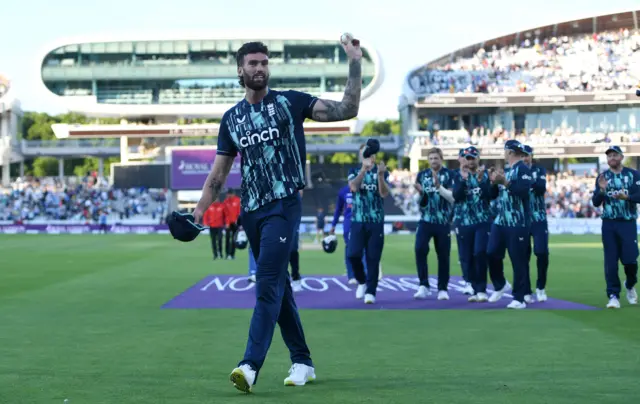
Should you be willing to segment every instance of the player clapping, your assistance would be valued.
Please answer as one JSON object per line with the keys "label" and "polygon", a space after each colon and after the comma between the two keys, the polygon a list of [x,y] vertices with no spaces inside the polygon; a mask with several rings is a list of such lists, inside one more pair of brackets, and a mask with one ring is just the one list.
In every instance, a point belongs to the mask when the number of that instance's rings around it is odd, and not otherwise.
{"label": "player clapping", "polygon": [[415,245],[415,259],[420,284],[418,290],[413,297],[417,299],[423,299],[431,295],[428,274],[427,258],[429,251],[429,243],[433,237],[438,261],[438,300],[449,300],[448,287],[450,275],[451,228],[450,223],[453,199],[452,190],[453,172],[442,165],[443,159],[442,151],[436,147],[428,151],[430,168],[419,172],[414,187],[421,195],[421,216],[416,234]]}
{"label": "player clapping", "polygon": [[454,184],[453,195],[455,200],[454,211],[454,223],[463,271],[467,273],[472,286],[473,295],[467,299],[471,302],[485,302],[489,299],[486,292],[487,280],[487,263],[486,252],[490,228],[489,206],[490,198],[490,183],[488,174],[483,167],[479,167],[479,151],[472,146],[463,150],[463,162],[460,168],[459,175]]}
{"label": "player clapping", "polygon": [[622,165],[623,153],[619,146],[610,146],[606,152],[609,169],[598,176],[592,200],[594,207],[602,206],[602,239],[604,250],[604,265],[606,285],[606,292],[609,299],[607,308],[620,309],[620,300],[621,285],[618,273],[618,260],[623,264],[626,277],[625,287],[629,304],[635,305],[639,301],[634,287],[637,282],[638,265],[637,260],[639,254],[637,240],[637,203],[640,203],[640,174],[636,171]]}

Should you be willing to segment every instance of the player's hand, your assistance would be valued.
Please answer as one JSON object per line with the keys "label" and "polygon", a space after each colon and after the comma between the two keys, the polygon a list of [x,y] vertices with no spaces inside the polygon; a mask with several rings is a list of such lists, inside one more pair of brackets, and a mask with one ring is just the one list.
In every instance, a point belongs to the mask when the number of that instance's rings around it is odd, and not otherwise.
{"label": "player's hand", "polygon": [[461,166],[460,173],[462,179],[466,181],[467,180],[469,176],[469,172],[467,170],[465,166]]}
{"label": "player's hand", "polygon": [[608,183],[606,179],[603,174],[600,174],[598,178],[598,185],[603,192],[605,191]]}
{"label": "player's hand", "polygon": [[[340,41],[342,46],[346,53],[349,60],[353,60],[357,61],[361,60],[362,56],[362,51],[360,47],[360,42],[356,39],[349,33],[345,33]],[[344,42],[341,41],[344,39]]]}
{"label": "player's hand", "polygon": [[480,183],[484,178],[485,166],[480,166],[477,171],[477,179]]}
{"label": "player's hand", "polygon": [[438,176],[436,172],[432,170],[431,169],[432,179],[433,183],[435,188],[439,188],[441,184]]}
{"label": "player's hand", "polygon": [[619,193],[615,195],[614,198],[620,200],[627,200],[629,199],[628,195],[627,195],[623,193]]}
{"label": "player's hand", "polygon": [[368,171],[373,168],[373,163],[371,158],[367,158],[362,160],[362,168],[364,171]]}
{"label": "player's hand", "polygon": [[330,231],[329,232],[330,235],[335,235],[335,227],[331,227]]}
{"label": "player's hand", "polygon": [[200,201],[193,212],[194,219],[196,224],[203,224],[202,221],[206,208],[201,207]]}
{"label": "player's hand", "polygon": [[380,162],[377,164],[377,168],[379,173],[383,173],[387,171],[387,168],[385,163],[384,162]]}

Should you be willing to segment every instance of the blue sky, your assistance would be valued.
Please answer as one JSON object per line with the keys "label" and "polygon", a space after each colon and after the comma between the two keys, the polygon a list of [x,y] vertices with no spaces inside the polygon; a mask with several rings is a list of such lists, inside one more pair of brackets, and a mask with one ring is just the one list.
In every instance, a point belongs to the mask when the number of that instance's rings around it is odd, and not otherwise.
{"label": "blue sky", "polygon": [[48,1],[42,0],[14,1],[2,8],[0,16],[0,34],[3,39],[0,48],[0,72],[8,76],[24,109],[55,113],[64,112],[61,106],[44,97],[38,74],[39,58],[50,43],[60,38],[91,36],[168,34],[179,38],[180,34],[216,32],[228,29],[236,31],[246,27],[252,31],[264,28],[264,32],[289,30],[299,32],[335,35],[338,41],[341,32],[349,31],[374,45],[381,53],[386,74],[383,86],[367,104],[363,119],[397,117],[396,106],[404,77],[410,69],[457,48],[514,31],[571,19],[640,8],[639,0],[541,0],[520,5],[513,0],[454,0],[437,2],[398,0],[392,2],[365,0],[356,1],[336,0],[313,1],[279,0],[256,1],[184,0],[179,2],[164,0],[111,0],[104,2],[69,0]]}

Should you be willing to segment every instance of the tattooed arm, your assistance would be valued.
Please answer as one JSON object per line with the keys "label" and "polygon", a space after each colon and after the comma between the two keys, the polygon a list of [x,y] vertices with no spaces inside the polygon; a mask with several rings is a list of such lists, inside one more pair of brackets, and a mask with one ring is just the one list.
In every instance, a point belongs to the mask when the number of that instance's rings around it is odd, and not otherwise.
{"label": "tattooed arm", "polygon": [[315,104],[312,111],[312,120],[322,122],[331,122],[347,120],[357,116],[359,109],[362,84],[362,72],[361,59],[351,59],[349,63],[349,73],[343,98],[340,102],[331,100],[319,99]]}
{"label": "tattooed arm", "polygon": [[201,199],[199,201],[194,212],[194,216],[196,223],[201,223],[205,211],[218,197],[226,181],[234,161],[234,157],[217,154],[212,169],[207,178],[203,187]]}

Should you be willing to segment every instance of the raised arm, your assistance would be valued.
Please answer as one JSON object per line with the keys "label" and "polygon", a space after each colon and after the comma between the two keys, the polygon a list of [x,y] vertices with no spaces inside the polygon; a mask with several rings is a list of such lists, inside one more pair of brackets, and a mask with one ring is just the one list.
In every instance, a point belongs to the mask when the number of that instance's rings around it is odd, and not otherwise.
{"label": "raised arm", "polygon": [[362,55],[362,51],[358,43],[354,45],[352,38],[348,37],[346,43],[341,43],[347,55],[349,62],[349,70],[347,82],[342,101],[337,101],[322,99],[318,99],[313,108],[311,118],[316,121],[323,122],[330,122],[341,121],[351,119],[358,115],[360,102],[362,83],[362,67],[361,63]]}

